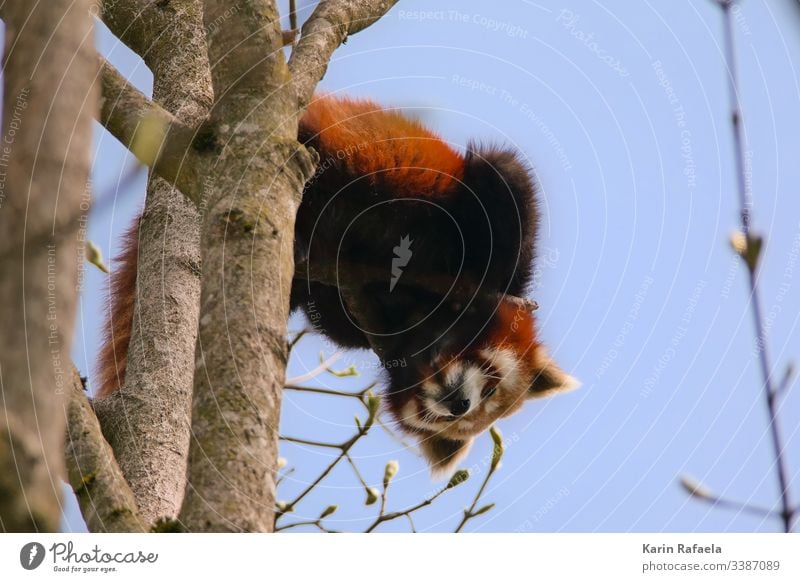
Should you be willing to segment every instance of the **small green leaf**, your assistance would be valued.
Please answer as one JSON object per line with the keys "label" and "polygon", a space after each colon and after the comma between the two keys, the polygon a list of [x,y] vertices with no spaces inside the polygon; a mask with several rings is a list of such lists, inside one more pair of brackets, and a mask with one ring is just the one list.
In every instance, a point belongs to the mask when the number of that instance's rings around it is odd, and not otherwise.
{"label": "small green leaf", "polygon": [[342,378],[346,377],[359,376],[359,373],[355,366],[356,365],[352,365],[347,368],[343,370],[339,370],[339,371],[328,368],[327,372],[337,377]]}
{"label": "small green leaf", "polygon": [[460,469],[454,473],[447,485],[445,489],[450,489],[455,487],[465,482],[469,479],[470,475],[469,470],[465,469]]}
{"label": "small green leaf", "polygon": [[734,251],[744,259],[750,271],[754,272],[757,266],[761,250],[763,246],[763,238],[759,235],[750,233],[746,236],[741,232],[738,231],[731,234],[729,241]]}
{"label": "small green leaf", "polygon": [[368,506],[374,504],[379,498],[379,492],[376,488],[372,487],[366,488],[367,496],[365,503]]}
{"label": "small green leaf", "polygon": [[497,468],[504,453],[504,446],[501,432],[495,427],[493,425],[490,429],[490,433],[493,443],[493,450],[490,470],[493,471]]}
{"label": "small green leaf", "polygon": [[146,114],[141,120],[136,129],[130,148],[134,155],[147,165],[152,166],[155,162],[158,156],[168,128],[156,114]]}
{"label": "small green leaf", "polygon": [[384,488],[387,488],[392,478],[396,475],[399,470],[399,463],[395,460],[390,460],[386,465],[383,480],[383,484]]}
{"label": "small green leaf", "polygon": [[86,242],[85,251],[86,260],[90,263],[94,265],[104,273],[109,274],[110,270],[104,262],[100,249],[91,241],[87,240]]}
{"label": "small green leaf", "polygon": [[370,428],[374,422],[380,407],[380,398],[371,391],[367,392],[367,406],[369,415],[366,423],[364,428]]}
{"label": "small green leaf", "polygon": [[689,495],[693,497],[705,500],[714,500],[714,495],[710,490],[701,483],[690,476],[686,475],[680,476],[680,484]]}
{"label": "small green leaf", "polygon": [[337,511],[339,505],[333,504],[325,508],[325,510],[320,514],[319,519],[321,520],[331,515]]}

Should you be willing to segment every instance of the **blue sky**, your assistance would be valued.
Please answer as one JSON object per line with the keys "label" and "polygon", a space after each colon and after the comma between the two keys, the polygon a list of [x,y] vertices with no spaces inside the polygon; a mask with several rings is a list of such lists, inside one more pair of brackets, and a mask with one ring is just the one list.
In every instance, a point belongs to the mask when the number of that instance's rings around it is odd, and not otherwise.
{"label": "blue sky", "polygon": [[[738,220],[726,79],[721,51],[722,15],[710,0],[564,1],[560,3],[444,1],[433,10],[422,0],[403,0],[378,24],[351,39],[335,56],[321,87],[408,108],[448,139],[462,145],[471,139],[517,146],[536,168],[545,214],[539,238],[539,271],[532,295],[538,302],[541,333],[562,366],[584,382],[579,392],[527,404],[523,412],[499,424],[509,443],[503,463],[483,498],[497,507],[467,525],[474,531],[776,531],[778,522],[709,507],[687,497],[675,480],[686,472],[725,496],[766,506],[776,504],[778,495],[743,268],[733,257],[727,241]],[[800,355],[800,198],[796,195],[800,176],[800,90],[794,55],[800,54],[800,13],[791,1],[746,0],[736,12],[735,22],[755,228],[766,236],[760,281],[775,374]],[[118,184],[132,162],[118,142],[97,127],[94,175],[98,204],[90,223],[90,236],[108,258],[117,252],[119,237],[143,202],[144,178],[120,191]],[[401,468],[389,492],[392,511],[414,504],[436,489],[419,457],[378,430],[352,452],[368,483],[379,486],[386,461],[397,459]],[[285,393],[281,431],[286,435],[337,442],[350,436],[359,404],[351,400]],[[360,530],[369,525],[375,509],[363,507],[363,489],[344,463],[299,508],[294,518],[314,517],[331,502],[341,508],[325,522],[333,529]],[[419,531],[452,531],[482,478],[491,443],[482,437],[463,465],[479,467],[471,480],[415,515]],[[74,359],[83,371],[90,370],[98,348],[104,275],[91,269],[80,308]],[[284,443],[281,453],[296,470],[279,489],[279,499],[289,499],[322,470],[332,451]],[[795,389],[784,398],[781,419],[796,498],[800,495],[800,396]],[[148,93],[153,79],[140,60],[103,30],[98,31],[99,49],[136,85]],[[356,364],[363,373],[357,378],[319,377],[313,385],[359,390],[372,380],[376,361],[370,353],[345,353],[334,368]],[[303,342],[289,364],[289,377],[316,367],[323,342],[316,337]],[[407,521],[385,524],[380,531],[407,531]],[[66,527],[82,527],[70,509]],[[289,329],[301,329],[302,321],[295,316]],[[312,5],[300,1],[304,18]]]}

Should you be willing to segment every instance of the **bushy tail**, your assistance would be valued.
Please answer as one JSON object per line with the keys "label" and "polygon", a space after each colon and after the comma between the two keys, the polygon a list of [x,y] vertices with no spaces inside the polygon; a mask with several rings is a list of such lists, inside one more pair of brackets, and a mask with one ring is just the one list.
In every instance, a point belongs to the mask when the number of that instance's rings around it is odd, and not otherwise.
{"label": "bushy tail", "polygon": [[116,266],[112,271],[109,287],[109,315],[104,328],[104,342],[99,355],[96,373],[98,389],[94,397],[104,397],[116,391],[124,382],[127,363],[127,357],[133,322],[137,282],[139,221],[138,217],[123,238],[123,250],[115,261]]}

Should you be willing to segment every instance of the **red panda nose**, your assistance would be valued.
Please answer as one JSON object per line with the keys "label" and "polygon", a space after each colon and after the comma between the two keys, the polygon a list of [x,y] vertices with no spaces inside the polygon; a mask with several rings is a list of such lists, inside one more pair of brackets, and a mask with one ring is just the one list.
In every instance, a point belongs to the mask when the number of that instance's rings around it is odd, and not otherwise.
{"label": "red panda nose", "polygon": [[470,400],[466,399],[457,399],[449,403],[449,409],[452,415],[457,416],[461,416],[465,414],[469,409],[470,405]]}

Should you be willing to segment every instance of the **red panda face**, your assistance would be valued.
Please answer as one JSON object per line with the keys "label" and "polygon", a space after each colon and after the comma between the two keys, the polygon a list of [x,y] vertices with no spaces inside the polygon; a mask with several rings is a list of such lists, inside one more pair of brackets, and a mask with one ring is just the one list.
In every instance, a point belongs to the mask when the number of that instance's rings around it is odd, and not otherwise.
{"label": "red panda face", "polygon": [[439,433],[456,438],[468,438],[483,432],[496,420],[512,413],[518,409],[524,400],[531,379],[524,363],[510,348],[486,346],[469,355],[461,356],[437,356],[431,363],[432,373],[419,379],[419,389],[402,412],[401,423],[416,429]]}
{"label": "red panda face", "polygon": [[535,340],[532,314],[526,311],[521,318],[518,306],[502,305],[497,315],[479,340],[454,352],[433,352],[428,360],[418,360],[404,379],[407,387],[389,398],[389,408],[401,428],[419,438],[422,451],[436,473],[450,471],[467,452],[474,437],[485,431],[497,421],[518,411],[527,399],[542,397],[577,387],[578,382],[564,372],[550,359],[544,346]]}

